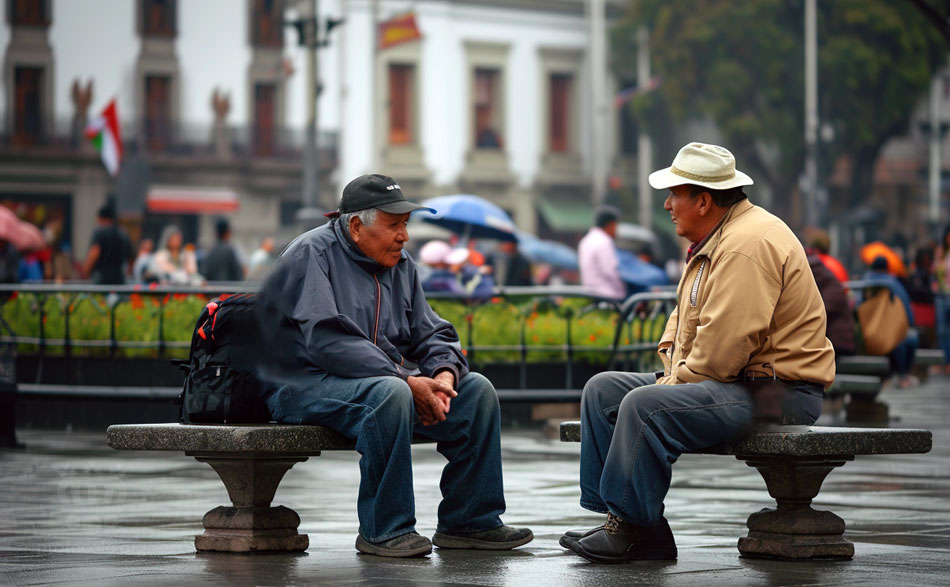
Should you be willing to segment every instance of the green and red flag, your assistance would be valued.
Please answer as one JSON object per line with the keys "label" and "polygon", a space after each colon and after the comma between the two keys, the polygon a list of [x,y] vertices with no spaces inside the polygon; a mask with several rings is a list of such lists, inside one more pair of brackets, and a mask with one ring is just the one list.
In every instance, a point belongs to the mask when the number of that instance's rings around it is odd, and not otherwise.
{"label": "green and red flag", "polygon": [[121,164],[122,156],[122,144],[115,98],[113,98],[105,108],[100,116],[90,122],[84,131],[86,136],[100,152],[102,161],[108,173],[113,176],[117,175]]}

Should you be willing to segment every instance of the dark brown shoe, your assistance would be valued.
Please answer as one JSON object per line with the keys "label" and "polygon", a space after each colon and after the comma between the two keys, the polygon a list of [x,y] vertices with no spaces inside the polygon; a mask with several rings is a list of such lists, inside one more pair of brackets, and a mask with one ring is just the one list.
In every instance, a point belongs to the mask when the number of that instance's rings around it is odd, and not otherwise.
{"label": "dark brown shoe", "polygon": [[603,524],[594,528],[586,530],[581,529],[577,530],[568,530],[559,538],[559,545],[566,549],[570,549],[570,544],[603,528]]}
{"label": "dark brown shoe", "polygon": [[613,514],[608,514],[608,519],[604,526],[583,537],[569,543],[569,548],[577,554],[590,561],[609,564],[614,563],[622,563],[637,560],[674,560],[678,557],[675,541],[666,519],[662,517],[657,524],[648,527],[629,524]]}

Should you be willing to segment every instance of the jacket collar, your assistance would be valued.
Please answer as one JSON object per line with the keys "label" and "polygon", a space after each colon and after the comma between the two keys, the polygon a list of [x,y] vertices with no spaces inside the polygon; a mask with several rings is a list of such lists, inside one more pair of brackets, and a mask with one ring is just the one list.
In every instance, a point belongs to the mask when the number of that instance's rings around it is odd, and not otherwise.
{"label": "jacket collar", "polygon": [[723,229],[731,220],[740,216],[753,208],[755,206],[746,198],[731,206],[712,230],[698,245],[692,259],[702,256],[711,256],[719,245]]}

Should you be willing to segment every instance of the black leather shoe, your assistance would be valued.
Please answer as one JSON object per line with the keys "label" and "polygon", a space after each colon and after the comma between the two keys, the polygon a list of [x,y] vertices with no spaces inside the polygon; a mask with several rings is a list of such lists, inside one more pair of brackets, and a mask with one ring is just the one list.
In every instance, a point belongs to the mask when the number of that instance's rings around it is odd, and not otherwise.
{"label": "black leather shoe", "polygon": [[570,549],[570,544],[603,528],[603,525],[587,530],[570,530],[565,532],[559,539],[559,545],[566,549]]}
{"label": "black leather shoe", "polygon": [[656,525],[648,527],[638,526],[625,522],[613,514],[608,514],[608,519],[604,526],[570,543],[568,547],[575,553],[592,562],[605,563],[622,563],[637,560],[674,560],[678,557],[675,541],[666,519],[662,518]]}

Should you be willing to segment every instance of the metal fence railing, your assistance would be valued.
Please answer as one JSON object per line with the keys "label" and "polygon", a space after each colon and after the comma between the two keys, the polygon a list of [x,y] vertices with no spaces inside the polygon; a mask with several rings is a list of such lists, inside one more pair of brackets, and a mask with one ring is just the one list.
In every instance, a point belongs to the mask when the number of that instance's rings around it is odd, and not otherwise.
{"label": "metal fence railing", "polygon": [[[517,381],[511,387],[529,388],[529,365],[558,363],[564,367],[562,386],[569,389],[584,383],[578,376],[578,365],[602,369],[614,364],[627,368],[655,363],[655,346],[673,303],[672,291],[638,294],[622,302],[587,294],[580,287],[498,287],[491,297],[473,298],[444,293],[430,293],[426,297],[437,312],[456,326],[463,348],[470,362],[480,367],[495,363],[517,368]],[[99,286],[88,284],[0,284],[0,314],[12,328],[0,334],[0,341],[38,358],[97,356],[118,359],[129,357],[186,358],[195,321],[208,300],[225,294],[252,293],[257,289],[254,283],[218,283],[197,287],[173,286]]]}

